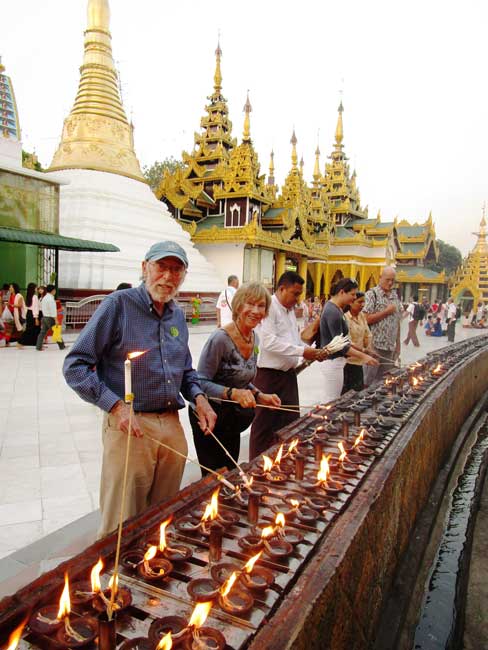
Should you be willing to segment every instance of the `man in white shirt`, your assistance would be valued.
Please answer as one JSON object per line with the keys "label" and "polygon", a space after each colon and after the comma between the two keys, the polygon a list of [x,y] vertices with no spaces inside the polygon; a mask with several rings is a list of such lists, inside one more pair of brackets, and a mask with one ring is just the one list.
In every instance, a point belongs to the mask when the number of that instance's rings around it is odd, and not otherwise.
{"label": "man in white shirt", "polygon": [[423,314],[423,309],[418,302],[418,296],[414,295],[407,308],[406,313],[408,316],[408,333],[406,339],[403,341],[404,345],[408,345],[411,340],[416,348],[420,346],[416,331],[420,320]]}
{"label": "man in white shirt", "polygon": [[239,285],[239,281],[237,275],[230,275],[227,280],[228,284],[227,288],[222,291],[219,296],[216,304],[217,316],[217,327],[223,327],[232,322],[232,300]]}
{"label": "man in white shirt", "polygon": [[447,336],[449,342],[454,342],[455,336],[455,327],[457,315],[457,308],[454,302],[452,297],[448,298],[447,307],[446,319],[447,325]]}
{"label": "man in white shirt", "polygon": [[[46,292],[40,303],[40,308],[42,312],[41,330],[37,339],[36,346],[37,351],[42,351],[43,342],[48,332],[56,323],[57,313],[56,303],[54,297],[56,293],[56,289],[54,285],[50,284],[46,288]],[[59,349],[64,349],[65,345],[62,340],[57,342]]]}
{"label": "man in white shirt", "polygon": [[[271,392],[276,394],[280,397],[282,404],[299,405],[299,399],[297,377],[295,370],[303,358],[311,361],[327,359],[327,351],[306,346],[301,340],[295,315],[294,308],[303,290],[304,278],[292,271],[287,271],[279,278],[276,291],[272,298],[269,313],[257,329],[259,340],[258,370],[253,383],[261,392],[266,393],[272,388]],[[299,417],[299,410],[291,412],[257,408],[251,429],[249,458],[252,459],[262,453],[276,442],[275,431],[289,424]]]}

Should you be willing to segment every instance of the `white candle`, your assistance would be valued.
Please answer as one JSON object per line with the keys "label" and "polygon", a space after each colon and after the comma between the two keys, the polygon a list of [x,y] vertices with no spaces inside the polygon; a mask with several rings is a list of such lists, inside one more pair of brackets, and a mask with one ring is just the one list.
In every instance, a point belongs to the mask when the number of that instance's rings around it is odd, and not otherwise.
{"label": "white candle", "polygon": [[125,386],[125,399],[127,402],[127,397],[132,393],[131,380],[131,362],[128,358],[124,363]]}

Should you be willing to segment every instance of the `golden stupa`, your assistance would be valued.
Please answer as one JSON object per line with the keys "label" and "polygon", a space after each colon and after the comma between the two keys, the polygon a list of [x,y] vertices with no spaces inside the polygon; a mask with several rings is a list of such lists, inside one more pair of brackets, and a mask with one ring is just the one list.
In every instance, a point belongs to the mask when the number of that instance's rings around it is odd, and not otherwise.
{"label": "golden stupa", "polygon": [[84,35],[84,55],[78,91],[72,110],[64,122],[61,142],[53,158],[49,171],[68,169],[86,169],[114,173],[144,182],[139,162],[134,151],[133,128],[127,119],[120,97],[117,74],[112,56],[110,26],[110,10],[108,0],[88,0],[88,25]]}
{"label": "golden stupa", "polygon": [[488,306],[488,245],[486,239],[486,224],[485,215],[483,214],[478,232],[474,233],[477,237],[477,242],[473,249],[468,255],[461,266],[456,272],[450,283],[451,293],[455,301],[462,303],[463,311],[467,311],[474,306],[475,310],[480,301]]}

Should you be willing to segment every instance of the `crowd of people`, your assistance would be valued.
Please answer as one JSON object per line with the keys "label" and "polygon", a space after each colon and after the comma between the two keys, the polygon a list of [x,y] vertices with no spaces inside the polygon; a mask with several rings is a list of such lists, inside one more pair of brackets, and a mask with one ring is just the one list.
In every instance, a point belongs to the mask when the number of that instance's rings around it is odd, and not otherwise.
{"label": "crowd of people", "polygon": [[[304,291],[304,279],[294,271],[283,272],[272,296],[261,283],[252,282],[239,287],[239,277],[231,275],[217,302],[217,326],[204,345],[195,371],[189,348],[189,333],[184,313],[174,299],[189,269],[186,251],[171,240],[153,244],[142,262],[143,282],[137,287],[122,285],[104,299],[67,354],[63,370],[66,381],[82,398],[104,410],[102,430],[103,452],[100,498],[102,519],[99,536],[107,534],[117,526],[120,490],[125,468],[125,439],[130,429],[134,439],[128,471],[124,518],[133,516],[179,490],[188,447],[178,414],[188,401],[190,423],[202,475],[239,460],[241,433],[250,426],[250,459],[260,455],[277,441],[276,432],[299,417],[300,406],[297,375],[302,364],[320,363],[322,403],[333,401],[346,391],[362,389],[396,367],[401,349],[400,322],[408,317],[408,333],[404,343],[418,345],[417,325],[425,320],[425,335],[439,336],[445,321],[449,340],[453,340],[457,310],[452,300],[426,307],[415,295],[407,306],[402,305],[394,287],[396,271],[391,267],[383,268],[377,286],[361,293],[355,280],[344,277],[333,285],[328,301],[315,297],[299,303]],[[8,346],[14,340],[18,347],[33,346],[40,351],[48,331],[56,322],[55,286],[28,285],[25,299],[15,282],[3,287],[0,335]],[[134,415],[127,404],[125,362],[130,351],[145,351],[132,365],[131,377]],[[345,341],[341,350],[331,345],[338,339]],[[305,337],[306,328],[313,330],[312,338]]]}
{"label": "crowd of people", "polygon": [[33,281],[27,285],[25,298],[21,292],[18,283],[3,283],[0,298],[0,341],[4,341],[5,347],[9,347],[11,343],[15,343],[17,348],[34,347],[40,352],[45,348],[44,344],[49,331],[58,327],[55,338],[59,348],[64,349],[65,345],[62,339],[61,326],[57,324],[58,313],[55,299],[56,289],[54,285],[38,286]]}

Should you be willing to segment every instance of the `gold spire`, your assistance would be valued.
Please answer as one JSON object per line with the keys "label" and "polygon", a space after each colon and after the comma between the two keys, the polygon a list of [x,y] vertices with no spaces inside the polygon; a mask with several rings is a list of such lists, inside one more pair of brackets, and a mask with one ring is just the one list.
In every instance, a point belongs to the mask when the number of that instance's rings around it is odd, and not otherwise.
{"label": "gold spire", "polygon": [[341,146],[343,139],[343,128],[342,113],[344,109],[343,110],[342,100],[338,108],[338,117],[335,135],[336,143]]}
{"label": "gold spire", "polygon": [[216,94],[220,94],[222,89],[222,78],[220,62],[221,62],[222,51],[220,47],[220,42],[218,41],[217,48],[215,52],[216,58],[216,66],[214,76],[214,90]]}
{"label": "gold spire", "polygon": [[302,154],[300,161],[300,173],[303,177],[304,160]]}
{"label": "gold spire", "polygon": [[3,73],[5,71],[5,67],[2,63],[2,58],[0,55],[0,73]]}
{"label": "gold spire", "polygon": [[70,114],[64,123],[61,142],[53,158],[50,171],[65,169],[88,169],[118,174],[145,182],[134,150],[132,128],[129,124],[120,98],[117,74],[112,56],[110,26],[110,10],[108,0],[88,0],[87,28],[85,32],[83,64],[80,69],[81,74],[77,96]]}
{"label": "gold spire", "polygon": [[297,161],[298,161],[296,148],[297,140],[295,132],[295,128],[293,131],[292,136],[290,142],[292,145],[292,167],[293,169],[297,169]]}
{"label": "gold spire", "polygon": [[247,98],[243,110],[245,114],[243,133],[243,141],[250,141],[251,137],[250,136],[250,112],[252,111],[252,107],[250,103],[249,96],[249,90],[247,93]]}
{"label": "gold spire", "polygon": [[275,151],[271,150],[270,157],[269,171],[268,180],[268,185],[275,185],[275,179],[274,175],[275,171],[274,160],[274,152]]}
{"label": "gold spire", "polygon": [[315,153],[315,162],[313,175],[313,179],[317,182],[320,178],[320,164],[319,160],[320,156],[320,150],[318,144]]}

